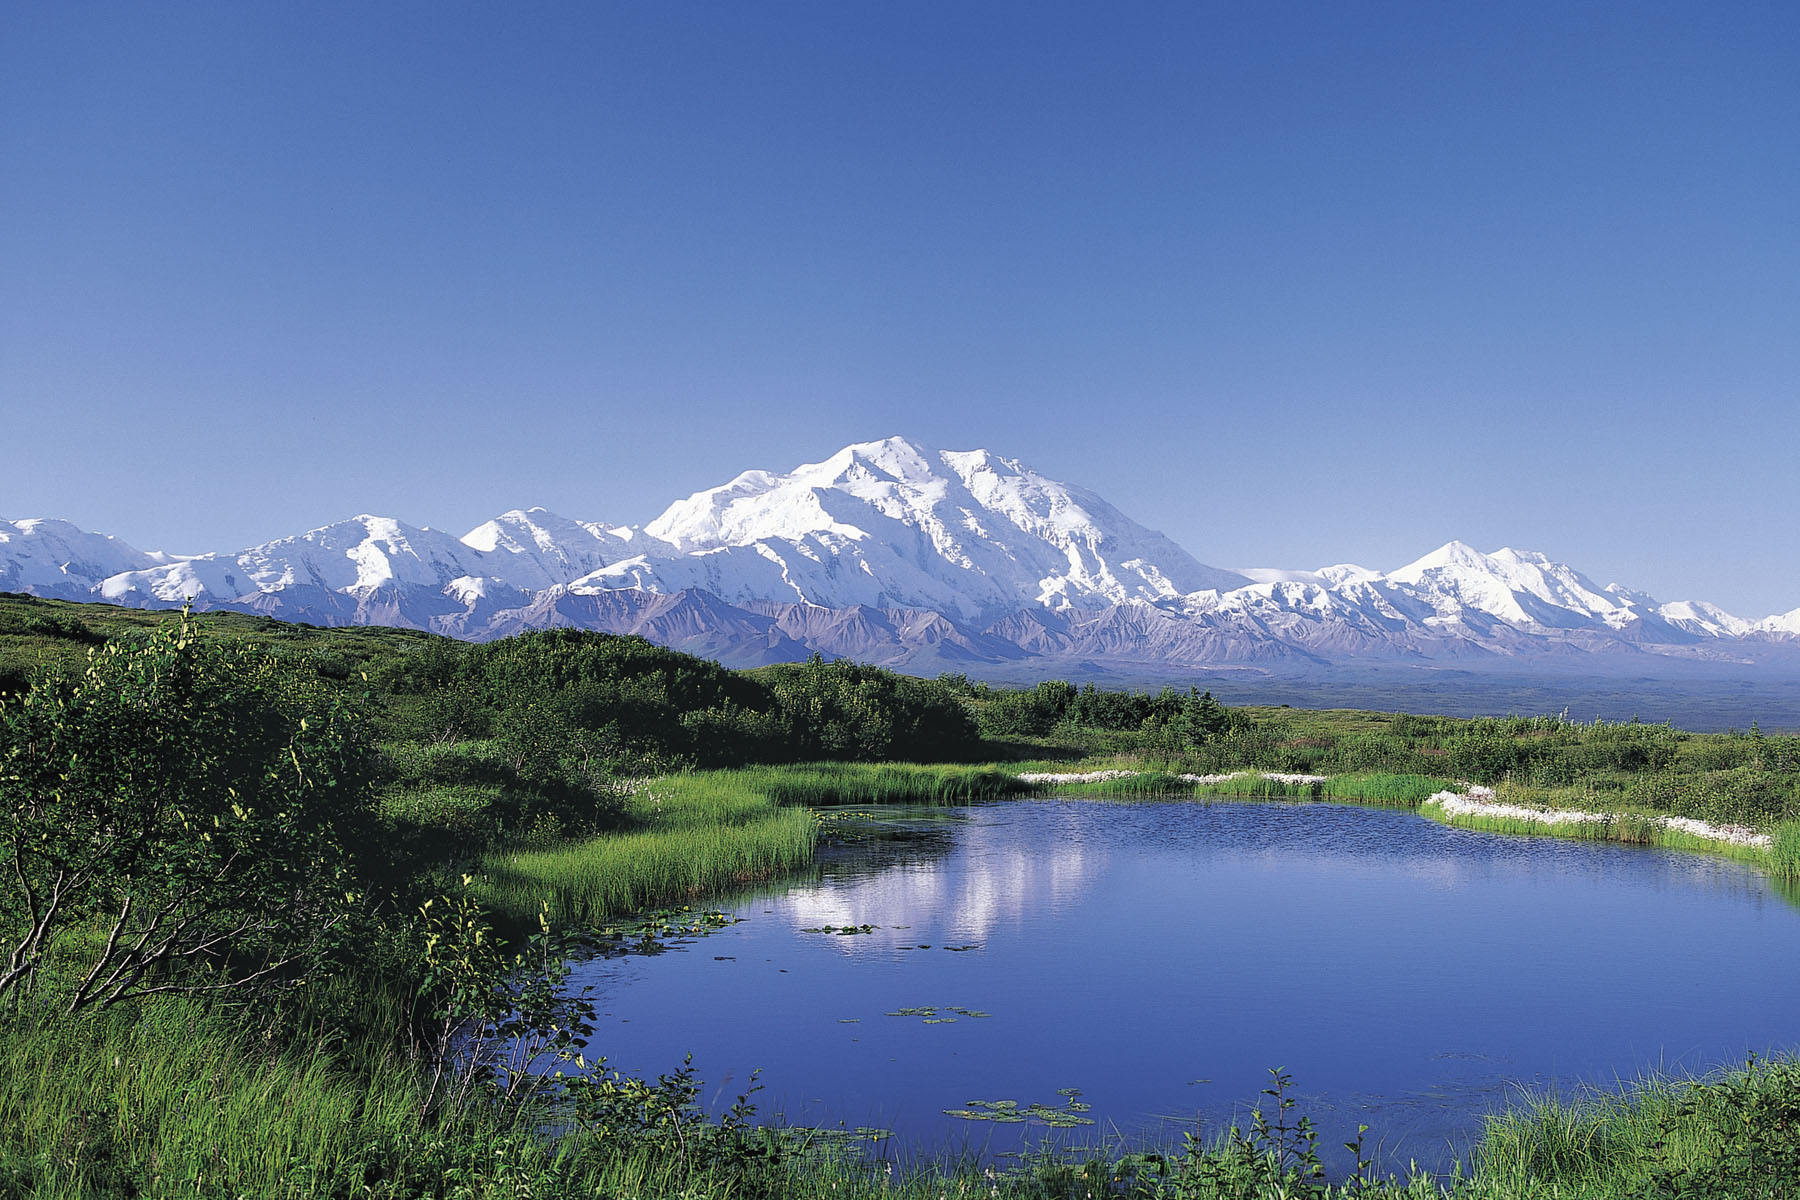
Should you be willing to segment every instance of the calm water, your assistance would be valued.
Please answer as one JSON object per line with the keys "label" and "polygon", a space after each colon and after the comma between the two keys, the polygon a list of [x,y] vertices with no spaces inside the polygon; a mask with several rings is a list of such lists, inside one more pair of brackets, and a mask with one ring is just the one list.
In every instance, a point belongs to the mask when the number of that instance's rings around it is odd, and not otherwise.
{"label": "calm water", "polygon": [[[594,961],[577,970],[603,1014],[591,1048],[621,1068],[655,1075],[692,1053],[698,1073],[728,1102],[760,1067],[759,1108],[800,1123],[891,1128],[891,1153],[971,1147],[1004,1154],[1025,1140],[1088,1143],[1105,1133],[1172,1143],[1198,1123],[1213,1131],[1246,1112],[1277,1065],[1294,1074],[1302,1109],[1321,1125],[1320,1146],[1334,1148],[1365,1122],[1390,1163],[1442,1166],[1478,1131],[1480,1114],[1532,1090],[1615,1083],[1652,1067],[1696,1071],[1800,1043],[1800,916],[1752,868],[1710,856],[1451,830],[1402,811],[1315,804],[1183,803],[1124,805],[1043,800],[924,812],[900,820],[917,836],[825,859],[812,879],[736,904],[742,923],[661,955]],[[968,1121],[943,1113],[981,1099],[1057,1106],[1076,1087],[1098,1125],[1074,1131]],[[804,930],[866,924],[875,931],[848,937]]]}

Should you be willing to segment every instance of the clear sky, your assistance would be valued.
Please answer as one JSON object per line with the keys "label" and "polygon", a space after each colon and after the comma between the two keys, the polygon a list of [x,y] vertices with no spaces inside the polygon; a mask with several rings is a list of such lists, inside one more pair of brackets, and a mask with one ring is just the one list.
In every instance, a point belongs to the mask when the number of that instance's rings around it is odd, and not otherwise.
{"label": "clear sky", "polygon": [[1596,577],[1757,617],[1800,606],[1800,4],[1776,3],[881,3],[38,3],[0,5],[0,517],[61,516],[150,550],[231,550],[367,511],[460,533],[508,508],[540,504],[572,517],[633,524],[748,467],[782,469],[894,432],[946,449],[987,448],[1088,487],[1217,566],[1400,565],[1449,539],[1541,550]]}

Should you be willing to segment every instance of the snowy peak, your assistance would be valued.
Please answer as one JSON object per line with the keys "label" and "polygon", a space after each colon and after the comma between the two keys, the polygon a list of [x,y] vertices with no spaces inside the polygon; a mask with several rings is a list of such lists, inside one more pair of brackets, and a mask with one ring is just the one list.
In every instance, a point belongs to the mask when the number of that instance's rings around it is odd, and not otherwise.
{"label": "snowy peak", "polygon": [[539,590],[588,574],[618,560],[645,553],[650,540],[628,527],[612,527],[567,519],[540,507],[512,510],[473,529],[460,540],[481,556],[485,571],[516,586]]}
{"label": "snowy peak", "polygon": [[449,535],[423,527],[412,527],[392,518],[365,514],[231,554],[208,554],[112,575],[99,584],[99,595],[113,602],[141,601],[175,603],[191,599],[238,602],[292,587],[361,599],[385,587],[424,585],[440,589],[458,576],[476,574],[477,553]]}
{"label": "snowy peak", "polygon": [[1300,570],[1265,568],[1240,568],[1236,571],[1254,583],[1295,583],[1310,584],[1325,588],[1336,588],[1348,583],[1367,582],[1382,578],[1380,572],[1353,564],[1334,564],[1314,570]]}
{"label": "snowy peak", "polygon": [[511,509],[458,537],[369,513],[233,553],[186,557],[146,552],[59,520],[0,521],[0,589],[131,604],[233,607],[314,622],[399,624],[481,639],[552,623],[643,633],[740,662],[783,661],[817,650],[922,665],[1044,657],[1155,664],[1323,663],[1367,658],[1469,662],[1526,655],[1653,654],[1717,661],[1797,654],[1800,610],[1750,623],[1701,601],[1664,602],[1614,584],[1601,589],[1579,571],[1537,552],[1504,547],[1489,554],[1456,540],[1387,575],[1348,563],[1306,571],[1211,568],[1093,493],[986,450],[944,451],[897,437],[856,444],[786,472],[756,469],[678,501],[641,529],[570,519],[540,508]]}
{"label": "snowy peak", "polygon": [[[1714,605],[1701,601],[1681,601],[1658,605],[1648,601],[1656,615],[1670,624],[1689,632],[1714,637],[1739,637],[1759,627],[1768,627],[1768,622],[1754,624],[1737,617]],[[1780,619],[1772,617],[1767,621],[1776,621]]]}
{"label": "snowy peak", "polygon": [[1492,573],[1496,565],[1490,557],[1461,540],[1453,540],[1424,556],[1386,575],[1387,579],[1403,583],[1416,583],[1428,573],[1449,570],[1461,570],[1482,573]]}
{"label": "snowy peak", "polygon": [[801,465],[784,476],[760,469],[744,472],[725,485],[702,491],[674,504],[644,528],[646,533],[688,552],[749,544],[767,538],[798,539],[817,534],[829,534],[854,540],[868,536],[867,530],[838,520],[824,494],[833,493],[852,497],[884,516],[900,521],[935,502],[947,483],[934,469],[933,460],[942,457],[897,437],[849,446],[821,462]]}
{"label": "snowy peak", "polygon": [[140,551],[114,536],[86,532],[68,521],[53,519],[25,519],[14,522],[0,520],[0,590],[28,591],[47,596],[86,598],[89,590],[101,580],[123,571],[147,568],[170,560],[167,554]]}
{"label": "snowy peak", "polygon": [[1800,607],[1786,613],[1771,616],[1755,623],[1752,627],[1755,631],[1778,635],[1800,638]]}
{"label": "snowy peak", "polygon": [[1642,617],[1635,604],[1599,587],[1568,565],[1556,563],[1539,552],[1503,548],[1487,555],[1460,541],[1453,541],[1386,576],[1387,581],[1408,587],[1435,606],[1440,622],[1460,622],[1470,610],[1517,625],[1564,628],[1596,621],[1616,630]]}
{"label": "snowy peak", "polygon": [[[778,572],[785,594],[826,607],[861,605],[935,609],[967,616],[1039,603],[1055,607],[1100,607],[1129,599],[1168,600],[1201,588],[1240,586],[1244,577],[1202,565],[1163,536],[1138,525],[1092,493],[1044,477],[1023,464],[980,450],[948,453],[895,437],[846,447],[825,460],[782,474],[756,470],[678,502],[645,527],[645,533],[689,554],[723,553],[757,573]],[[630,572],[634,584],[664,590],[696,584],[693,568],[655,565]]]}

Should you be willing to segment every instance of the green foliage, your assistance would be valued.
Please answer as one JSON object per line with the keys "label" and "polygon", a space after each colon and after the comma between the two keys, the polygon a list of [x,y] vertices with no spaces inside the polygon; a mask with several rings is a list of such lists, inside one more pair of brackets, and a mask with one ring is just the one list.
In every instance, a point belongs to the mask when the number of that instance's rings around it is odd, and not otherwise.
{"label": "green foliage", "polygon": [[1234,1123],[1218,1141],[1208,1143],[1191,1133],[1186,1135],[1184,1152],[1164,1162],[1161,1176],[1154,1179],[1154,1195],[1172,1200],[1233,1200],[1240,1197],[1279,1197],[1283,1200],[1328,1200],[1332,1197],[1372,1196],[1389,1192],[1387,1183],[1378,1177],[1364,1145],[1368,1127],[1360,1125],[1355,1139],[1344,1146],[1355,1156],[1356,1173],[1340,1186],[1329,1183],[1317,1146],[1317,1132],[1310,1117],[1296,1114],[1297,1100],[1290,1094],[1293,1078],[1286,1071],[1271,1068],[1271,1086],[1261,1092],[1272,1104],[1255,1106],[1247,1129]]}
{"label": "green foliage", "polygon": [[788,729],[788,762],[827,759],[930,762],[966,760],[980,756],[979,732],[967,711],[951,692],[938,684],[842,660],[826,663],[816,654],[808,662],[765,668],[757,674],[769,684]]}
{"label": "green foliage", "polygon": [[451,743],[470,738],[494,738],[522,770],[570,759],[586,769],[626,775],[658,774],[673,768],[819,759],[949,759],[978,757],[979,736],[952,688],[841,660],[781,666],[741,673],[634,638],[562,629],[535,632],[474,647],[433,647],[394,665],[377,683],[397,695],[404,728],[413,739]]}
{"label": "green foliage", "polygon": [[1708,1086],[1687,1088],[1660,1121],[1659,1157],[1644,1194],[1657,1200],[1698,1200],[1703,1197],[1734,1196],[1775,1198],[1800,1196],[1800,1069],[1793,1062],[1769,1064],[1751,1059],[1744,1071],[1728,1075]]}
{"label": "green foliage", "polygon": [[[60,677],[0,706],[0,917],[9,959],[0,975],[0,1000],[51,982],[70,1011],[160,992],[238,990],[297,982],[318,966],[360,908],[356,850],[369,826],[369,760],[357,713],[339,697],[252,650],[198,642],[186,616],[144,641],[107,643],[79,677]],[[50,981],[42,970],[67,934],[93,925],[100,945],[70,949],[70,976]]]}

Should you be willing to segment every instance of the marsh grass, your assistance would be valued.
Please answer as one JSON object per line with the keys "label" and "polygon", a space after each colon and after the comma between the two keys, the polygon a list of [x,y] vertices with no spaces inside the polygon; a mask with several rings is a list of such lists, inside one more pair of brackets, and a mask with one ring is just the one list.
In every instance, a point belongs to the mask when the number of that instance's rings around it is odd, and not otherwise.
{"label": "marsh grass", "polygon": [[1327,794],[1324,783],[1320,781],[1296,781],[1271,779],[1259,773],[1241,773],[1228,780],[1194,785],[1194,795],[1281,800],[1312,800],[1325,798]]}
{"label": "marsh grass", "polygon": [[[1453,786],[1449,780],[1416,774],[1368,773],[1337,775],[1321,781],[1298,781],[1269,778],[1261,772],[1240,771],[1223,780],[1198,782],[1162,771],[1142,771],[1113,779],[1081,783],[1047,785],[1059,795],[1110,797],[1209,797],[1293,800],[1341,800],[1370,805],[1416,808],[1433,793]],[[1104,769],[1084,763],[1084,769]]]}
{"label": "marsh grass", "polygon": [[546,901],[553,921],[585,928],[645,908],[682,902],[712,892],[798,870],[811,862],[820,825],[814,809],[852,805],[969,803],[1029,790],[1007,773],[979,767],[830,763],[763,767],[663,776],[637,784],[626,801],[625,829],[549,847],[517,846],[487,855],[481,864],[482,902],[514,921],[530,921]]}
{"label": "marsh grass", "polygon": [[[629,1137],[596,1137],[576,1129],[560,1137],[545,1136],[557,1110],[472,1100],[432,1105],[421,1072],[400,1057],[362,1057],[331,1039],[281,1050],[245,1028],[239,1014],[181,999],[160,999],[102,1017],[51,1021],[13,1014],[0,1029],[0,1195],[45,1200],[97,1200],[121,1197],[282,1197],[286,1200],[456,1198],[463,1200],[515,1200],[523,1196],[694,1197],[856,1197],[993,1196],[992,1184],[976,1165],[923,1164],[899,1175],[883,1171],[844,1140],[808,1130],[773,1130],[782,1152],[769,1160],[680,1152]],[[697,1146],[704,1130],[688,1131]]]}
{"label": "marsh grass", "polygon": [[1440,777],[1407,773],[1377,773],[1362,775],[1340,775],[1331,777],[1324,786],[1324,794],[1335,799],[1352,800],[1361,803],[1416,808],[1432,795],[1453,786],[1452,781]]}
{"label": "marsh grass", "polygon": [[777,804],[828,807],[855,805],[908,804],[956,805],[999,798],[1031,790],[1010,772],[987,767],[946,764],[907,764],[816,763],[787,766],[754,767],[726,773],[737,786],[768,796]]}
{"label": "marsh grass", "polygon": [[[92,1019],[51,1021],[23,1013],[9,1020],[0,1055],[0,1192],[36,1196],[131,1195],[147,1182],[158,1195],[325,1195],[357,1189],[369,1164],[426,1134],[424,1094],[416,1074],[397,1061],[344,1062],[321,1042],[286,1050],[250,1050],[232,1014],[166,998]],[[50,1148],[50,1153],[27,1155],[28,1147]]]}
{"label": "marsh grass", "polygon": [[483,860],[479,892],[484,903],[515,921],[529,921],[544,902],[554,923],[585,928],[641,909],[684,901],[712,891],[798,869],[811,860],[819,822],[808,808],[780,807],[766,794],[750,790],[725,773],[660,778],[641,786],[627,802],[632,828],[544,849],[518,849],[490,854]]}
{"label": "marsh grass", "polygon": [[1745,1065],[1698,1079],[1652,1077],[1639,1081],[1623,1094],[1595,1093],[1578,1098],[1538,1097],[1489,1119],[1474,1159],[1473,1177],[1503,1194],[1609,1197],[1792,1197],[1800,1192],[1800,1065],[1790,1060],[1769,1062],[1752,1059]]}
{"label": "marsh grass", "polygon": [[1778,878],[1791,881],[1800,880],[1800,821],[1786,821],[1779,824],[1772,832],[1772,844],[1769,854],[1770,872]]}
{"label": "marsh grass", "polygon": [[[1657,815],[1631,811],[1593,813],[1593,819],[1562,819],[1540,820],[1508,814],[1486,813],[1448,813],[1439,805],[1427,804],[1418,809],[1423,816],[1451,827],[1476,831],[1606,842],[1703,852],[1755,863],[1780,876],[1774,852],[1759,846],[1745,846],[1660,824]],[[1503,790],[1495,797],[1499,802],[1537,807],[1553,818],[1560,811],[1516,790]],[[1800,837],[1796,837],[1795,853],[1800,855]]]}
{"label": "marsh grass", "polygon": [[1111,779],[1085,782],[1047,784],[1039,786],[1052,790],[1058,796],[1120,798],[1163,798],[1195,795],[1195,785],[1174,775],[1162,772],[1146,771]]}

